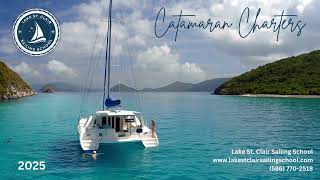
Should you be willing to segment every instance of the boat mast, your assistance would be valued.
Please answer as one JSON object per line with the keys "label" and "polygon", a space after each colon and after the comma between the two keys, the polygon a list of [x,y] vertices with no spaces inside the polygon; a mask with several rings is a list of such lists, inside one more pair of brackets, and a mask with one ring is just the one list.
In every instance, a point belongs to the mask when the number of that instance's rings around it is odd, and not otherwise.
{"label": "boat mast", "polygon": [[105,108],[105,96],[106,80],[106,76],[108,72],[107,90],[107,99],[111,98],[110,97],[110,67],[111,49],[111,26],[112,8],[112,0],[110,0],[109,5],[109,11],[108,24],[107,39],[106,56],[105,68],[104,79],[104,86],[103,103],[103,111]]}

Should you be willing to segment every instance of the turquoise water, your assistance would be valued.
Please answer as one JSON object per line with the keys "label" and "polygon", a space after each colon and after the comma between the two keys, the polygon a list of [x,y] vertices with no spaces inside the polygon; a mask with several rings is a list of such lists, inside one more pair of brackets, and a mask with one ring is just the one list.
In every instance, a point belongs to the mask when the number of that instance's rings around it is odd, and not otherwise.
{"label": "turquoise water", "polygon": [[[76,128],[82,94],[72,93],[56,93],[54,94],[40,94],[36,96],[0,103],[0,179],[242,179],[250,178],[255,179],[320,179],[319,164],[320,136],[320,99],[268,98],[232,97],[222,96],[211,96],[205,93],[144,93],[141,98],[142,109],[145,119],[155,119],[157,123],[157,132],[159,137],[160,147],[152,149],[146,149],[140,144],[128,144],[106,145],[100,146],[99,154],[96,159],[89,156],[84,155],[80,147]],[[315,167],[313,172],[269,172],[269,164],[216,164],[212,162],[212,158],[238,157],[230,154],[232,148],[289,148],[314,149],[314,155],[300,156],[311,158],[315,161],[306,165]],[[45,161],[46,171],[18,171],[18,161]],[[93,112],[100,104],[101,94],[91,93],[85,113]],[[115,95],[120,96],[126,109],[137,109],[134,94],[123,94]]]}

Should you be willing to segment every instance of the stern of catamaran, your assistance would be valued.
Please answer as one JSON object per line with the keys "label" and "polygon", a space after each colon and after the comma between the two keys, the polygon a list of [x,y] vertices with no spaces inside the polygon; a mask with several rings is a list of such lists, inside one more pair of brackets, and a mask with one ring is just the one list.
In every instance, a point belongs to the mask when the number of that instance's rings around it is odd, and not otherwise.
{"label": "stern of catamaran", "polygon": [[79,137],[83,150],[97,150],[100,143],[111,143],[134,142],[141,142],[146,147],[153,147],[158,146],[158,142],[157,135],[149,127],[145,126],[143,118],[141,113],[136,111],[116,110],[106,110],[102,111],[98,111],[87,119],[84,118],[80,119],[78,127]]}

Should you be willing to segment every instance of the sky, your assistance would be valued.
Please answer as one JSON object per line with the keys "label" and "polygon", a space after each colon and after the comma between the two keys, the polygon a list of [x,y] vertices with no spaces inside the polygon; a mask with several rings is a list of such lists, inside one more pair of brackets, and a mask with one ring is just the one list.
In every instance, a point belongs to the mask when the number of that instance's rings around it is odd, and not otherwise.
{"label": "sky", "polygon": [[[196,83],[208,79],[224,77],[233,77],[264,64],[284,58],[319,49],[319,33],[320,25],[318,9],[320,5],[320,1],[310,0],[289,0],[285,1],[273,0],[264,1],[260,0],[199,0],[189,1],[179,0],[175,1],[125,0],[114,0],[112,39],[112,70],[111,74],[112,84],[122,83],[139,88],[159,87],[177,81]],[[1,4],[0,11],[0,59],[19,74],[31,84],[43,84],[51,82],[67,82],[78,85],[92,80],[92,86],[96,88],[102,87],[105,49],[105,40],[107,29],[108,0],[67,0],[63,1],[46,0],[30,0],[26,3],[18,0],[13,0]],[[31,8],[43,8],[52,13],[58,20],[61,31],[60,39],[55,49],[48,54],[40,57],[34,57],[24,54],[15,46],[12,36],[12,28],[15,20],[22,12]],[[301,35],[297,37],[297,31],[291,32],[290,29],[282,30],[277,41],[275,33],[270,30],[264,30],[258,31],[246,38],[241,38],[238,33],[237,25],[240,15],[246,7],[250,8],[250,22],[253,22],[258,8],[262,8],[257,22],[268,21],[281,13],[298,15],[294,21],[300,20],[306,24]],[[182,10],[184,14],[192,14],[196,16],[184,17],[183,20],[192,22],[205,21],[210,18],[214,21],[226,21],[231,22],[235,25],[227,30],[216,30],[212,32],[202,29],[180,30],[176,42],[174,38],[175,32],[171,29],[163,38],[157,38],[154,32],[155,19],[161,7],[166,7],[166,23],[158,30],[164,30],[171,20],[177,20],[172,15],[178,15]]]}

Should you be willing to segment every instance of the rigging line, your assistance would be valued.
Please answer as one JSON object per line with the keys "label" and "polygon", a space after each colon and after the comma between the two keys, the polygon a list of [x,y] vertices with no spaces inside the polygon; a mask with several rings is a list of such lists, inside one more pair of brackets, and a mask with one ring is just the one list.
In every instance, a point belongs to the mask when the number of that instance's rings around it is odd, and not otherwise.
{"label": "rigging line", "polygon": [[93,57],[95,46],[97,40],[98,32],[99,34],[98,28],[96,32],[96,37],[94,43],[94,45],[92,51],[91,56],[89,60],[89,68],[87,73],[87,77],[88,77],[85,82],[83,86],[82,87],[81,92],[83,92],[81,104],[80,109],[80,116],[82,115],[83,109],[85,98],[87,88],[89,80],[91,70],[93,62]]}
{"label": "rigging line", "polygon": [[99,52],[99,48],[97,51],[94,52],[97,52],[93,58],[95,61],[93,62],[95,62],[92,69],[93,70],[91,74],[91,80],[89,75],[88,79],[90,79],[87,90],[87,93],[85,95],[84,106],[86,102],[87,102],[90,89],[92,85],[93,79],[94,81],[96,71],[95,70],[97,66],[99,63],[98,58],[99,60],[99,55],[102,51],[102,47]]}
{"label": "rigging line", "polygon": [[[138,94],[136,82],[134,70],[133,71],[132,55],[129,47],[128,40],[128,34],[125,28],[124,29],[125,33],[126,45],[127,47],[129,60],[131,68],[133,78],[134,82],[134,84],[136,91],[136,95],[139,107],[139,110],[142,114],[142,108],[139,95]],[[124,25],[124,19],[122,13],[122,9],[120,9],[120,13],[122,22]]]}
{"label": "rigging line", "polygon": [[[96,63],[95,62],[94,66],[93,70],[95,70],[97,66],[100,62],[98,59],[102,57],[99,56],[101,56],[103,48],[97,50],[98,55],[96,54],[95,53]],[[92,85],[92,83],[95,78],[96,71],[93,71],[92,75],[89,85],[89,87],[93,86]],[[89,88],[88,89],[88,93],[87,93],[85,98],[85,102],[87,102],[88,98],[88,96],[90,88]],[[105,44],[106,40],[106,38],[103,39],[105,40],[101,43]],[[103,13],[102,11],[101,19],[103,19],[102,16],[103,18]],[[102,24],[101,22],[105,22],[101,20],[100,22]],[[99,26],[99,30],[100,28],[102,26]]]}
{"label": "rigging line", "polygon": [[[92,74],[92,77],[90,81],[90,88],[92,84],[92,83],[95,79],[95,75],[97,71],[95,71],[96,68],[100,63],[99,59],[102,58],[102,53],[103,55],[102,51],[103,53],[103,48],[100,48],[97,53],[99,55],[96,55],[96,61],[95,65],[93,69],[94,70]],[[107,36],[103,39],[105,40],[101,43],[104,44],[106,43],[106,40]],[[88,98],[88,96],[89,92],[88,94],[87,92],[86,102]]]}
{"label": "rigging line", "polygon": [[[119,64],[118,65],[116,64],[112,66],[117,66],[119,67],[118,72],[118,73],[122,74],[126,74],[122,71],[120,70],[123,70],[122,65],[123,67],[121,60],[122,53],[119,54],[120,57],[119,58],[115,58],[114,56],[114,61],[112,62],[116,62],[116,60],[119,60]],[[113,34],[112,37],[114,44],[120,44],[120,41],[116,35],[117,34]],[[118,92],[120,92],[120,87],[121,79],[120,79],[117,84],[116,83],[114,87],[116,87],[116,85],[119,85]],[[121,100],[121,96],[119,93],[119,97]],[[117,76],[120,77],[120,75]],[[115,90],[117,90],[116,88]]]}
{"label": "rigging line", "polygon": [[[88,78],[87,79],[84,86],[83,87],[82,92],[83,90],[83,94],[81,107],[85,106],[84,105],[85,100],[86,92],[88,89],[88,84],[90,77],[92,67],[94,63],[94,57],[95,47],[94,45],[92,52],[92,54],[90,60],[89,69],[87,75]],[[95,39],[94,43],[95,45],[97,41],[97,37],[99,32],[97,29],[96,41]]]}
{"label": "rigging line", "polygon": [[[98,104],[97,103],[95,110],[96,111],[98,111],[100,108],[99,109],[100,105]],[[103,95],[100,96],[102,97],[98,98],[102,100],[103,99]]]}
{"label": "rigging line", "polygon": [[90,89],[88,83],[89,85],[90,76],[92,69],[94,69],[95,64],[94,62],[94,58],[93,56],[92,61],[93,61],[91,65],[90,63],[89,71],[87,75],[88,78],[87,79],[85,86],[83,88],[83,96],[81,106],[81,114],[82,114],[86,101],[88,95],[89,89]]}
{"label": "rigging line", "polygon": [[89,83],[90,81],[90,74],[93,68],[93,70],[94,70],[96,66],[96,62],[94,61],[97,61],[95,57],[96,57],[95,51],[96,52],[97,41],[98,42],[99,31],[101,27],[103,17],[103,13],[104,9],[102,6],[101,10],[99,22],[96,32],[96,34],[93,49],[92,47],[92,51],[90,59],[90,64],[89,69],[87,75],[88,79],[87,77],[86,83],[83,89],[83,98],[81,106],[81,114],[83,111],[83,107],[84,109],[85,104],[87,101],[89,90],[90,92],[91,83]]}
{"label": "rigging line", "polygon": [[[89,85],[89,87],[91,87],[93,82],[95,79],[95,75],[97,71],[95,71],[96,68],[100,63],[99,59],[102,58],[102,54],[103,48],[101,48],[97,50],[97,55],[96,53],[95,60],[96,60],[94,66],[91,78]],[[104,41],[101,43],[103,44],[107,43],[106,42],[107,35],[104,39],[103,37]],[[85,94],[87,95],[85,101],[86,103],[88,99],[88,94],[90,93]],[[89,93],[89,88],[88,91]]]}
{"label": "rigging line", "polygon": [[[125,62],[125,57],[122,52],[121,54],[120,52],[120,58],[119,56],[120,64],[120,68],[122,71],[122,73],[126,75],[126,78],[127,82],[132,82],[130,78],[131,76],[130,77],[130,72],[125,70],[127,67],[126,63]],[[137,100],[135,104],[137,109],[141,110],[141,108],[140,108],[138,103]],[[136,90],[136,86],[135,88],[133,84],[133,86]],[[132,86],[132,84],[129,85]]]}
{"label": "rigging line", "polygon": [[96,43],[98,39],[99,30],[101,25],[101,20],[103,16],[103,6],[101,9],[100,17],[98,25],[98,29],[97,27],[96,31],[95,35],[96,33],[93,49],[92,47],[92,51],[89,61],[89,68],[87,73],[87,77],[88,77],[85,82],[83,86],[82,87],[81,92],[83,92],[80,108],[79,116],[81,116],[83,112],[83,109],[85,101],[85,92],[87,88],[88,83],[90,75],[90,72],[92,67],[92,63],[94,55],[95,47],[96,47]]}
{"label": "rigging line", "polygon": [[[135,94],[136,94],[137,102],[138,107],[140,112],[142,113],[142,108],[140,99],[137,89],[137,85],[135,77],[135,74],[133,69],[132,56],[130,48],[128,42],[128,34],[126,30],[127,29],[124,29],[125,31],[126,46],[127,46],[129,60],[131,69],[132,77],[134,83],[134,87],[136,91]],[[124,19],[122,14],[122,10],[120,11],[121,15],[122,22],[124,25]]]}
{"label": "rigging line", "polygon": [[[120,64],[120,70],[122,70],[122,73],[126,75],[126,78],[127,82],[130,82],[130,76],[129,72],[125,70],[126,66],[124,59],[126,58],[124,56],[121,52],[120,54],[120,58],[119,56]],[[139,108],[139,106],[136,101],[136,108]]]}

